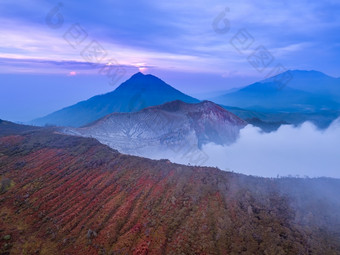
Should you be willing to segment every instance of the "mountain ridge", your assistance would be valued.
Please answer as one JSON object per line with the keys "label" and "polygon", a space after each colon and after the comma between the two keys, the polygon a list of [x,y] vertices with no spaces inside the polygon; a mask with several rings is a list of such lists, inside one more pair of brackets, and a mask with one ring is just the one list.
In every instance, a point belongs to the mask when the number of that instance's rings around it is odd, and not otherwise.
{"label": "mountain ridge", "polygon": [[[253,83],[234,92],[230,93],[211,99],[215,102],[225,105],[239,107],[245,109],[263,111],[279,111],[302,112],[314,112],[324,110],[329,110],[340,109],[340,79],[332,77],[317,71],[290,70],[285,72],[261,81]],[[285,84],[279,83],[286,79]],[[289,79],[285,77],[291,75]]]}
{"label": "mountain ridge", "polygon": [[[158,105],[145,108],[137,112],[129,113],[112,113],[82,128],[67,128],[63,130],[67,134],[77,135],[96,138],[101,142],[123,153],[154,158],[162,152],[164,156],[167,151],[176,156],[185,155],[185,152],[200,153],[200,149],[204,144],[211,143],[226,145],[235,142],[238,137],[240,129],[246,126],[246,122],[230,112],[212,102],[204,101],[197,103],[187,103],[177,100]],[[155,152],[154,155],[150,155],[151,151]]]}
{"label": "mountain ridge", "polygon": [[87,100],[83,101],[50,114],[46,116],[32,121],[30,124],[43,126],[44,125],[70,126],[75,127],[79,127],[90,123],[113,112],[134,112],[149,106],[160,104],[178,99],[188,102],[198,102],[200,101],[187,95],[174,88],[155,76],[151,75],[145,75],[139,72],[123,83],[113,91],[105,94],[94,96]]}

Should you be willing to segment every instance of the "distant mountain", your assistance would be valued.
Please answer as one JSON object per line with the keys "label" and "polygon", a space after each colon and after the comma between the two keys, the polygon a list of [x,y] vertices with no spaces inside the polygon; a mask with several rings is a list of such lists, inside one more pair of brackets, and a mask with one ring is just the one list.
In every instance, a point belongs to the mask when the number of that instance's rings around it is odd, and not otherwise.
{"label": "distant mountain", "polygon": [[132,112],[140,110],[146,107],[163,104],[163,103],[175,100],[181,100],[190,103],[197,103],[199,100],[186,95],[170,86],[160,79],[152,75],[145,75],[138,72],[112,92],[103,95],[99,95],[91,98],[38,119],[32,121],[30,124],[38,125],[42,126],[49,125],[79,127],[88,124],[109,114],[115,112]]}
{"label": "distant mountain", "polygon": [[215,98],[219,96],[231,93],[239,90],[239,88],[231,88],[231,89],[220,91],[203,92],[192,94],[196,97],[195,98],[202,100],[209,100],[211,98]]}
{"label": "distant mountain", "polygon": [[274,77],[250,85],[240,89],[238,91],[226,94],[222,96],[212,99],[214,102],[226,105],[260,111],[267,111],[271,112],[276,111],[301,112],[310,112],[340,109],[340,79],[331,77],[319,72],[313,71],[287,71],[292,78],[287,85],[281,88],[276,81],[288,74],[286,73],[280,74]]}
{"label": "distant mountain", "polygon": [[[292,71],[293,79],[288,83],[288,87],[307,92],[312,93],[319,95],[327,95],[331,97],[336,101],[340,101],[340,78],[335,78],[327,75],[321,72],[315,71],[310,71],[296,70]],[[281,74],[281,76],[283,75],[285,74]]]}
{"label": "distant mountain", "polygon": [[233,143],[237,139],[240,129],[244,127],[247,123],[238,117],[219,106],[209,101],[205,101],[195,104],[190,104],[177,100],[158,106],[149,107],[138,112],[130,113],[114,113],[107,116],[86,127],[74,129],[70,128],[65,130],[66,133],[96,138],[101,142],[124,153],[143,156],[156,155],[160,152],[172,151],[182,155],[184,151],[194,151],[200,149],[203,144],[212,143],[224,145]]}
{"label": "distant mountain", "polygon": [[[0,123],[0,254],[211,254],[340,254],[340,180],[327,178],[308,179],[290,178],[263,178],[247,176],[224,171],[214,168],[177,165],[165,160],[158,161],[121,154],[101,144],[94,139],[64,135],[42,129],[31,132],[32,127],[22,127],[9,123]],[[18,130],[27,128],[27,132],[14,133],[10,136],[3,132],[11,125]]]}

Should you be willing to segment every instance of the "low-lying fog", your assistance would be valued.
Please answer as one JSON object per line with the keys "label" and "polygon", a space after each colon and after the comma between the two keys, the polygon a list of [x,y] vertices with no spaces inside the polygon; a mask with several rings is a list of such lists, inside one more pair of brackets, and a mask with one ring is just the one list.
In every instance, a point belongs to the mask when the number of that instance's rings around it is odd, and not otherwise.
{"label": "low-lying fog", "polygon": [[252,175],[268,177],[286,176],[290,175],[303,177],[307,176],[312,177],[319,177],[324,176],[329,177],[340,178],[340,118],[335,121],[325,130],[318,130],[312,123],[306,122],[300,126],[296,127],[289,125],[283,125],[277,131],[269,133],[263,133],[259,128],[249,125],[241,130],[239,139],[233,144],[229,146],[224,146],[213,144],[208,144],[203,146],[201,151],[177,152],[167,151],[149,152],[145,152],[143,156],[155,159],[166,158],[174,162],[185,164],[212,166],[225,170]]}

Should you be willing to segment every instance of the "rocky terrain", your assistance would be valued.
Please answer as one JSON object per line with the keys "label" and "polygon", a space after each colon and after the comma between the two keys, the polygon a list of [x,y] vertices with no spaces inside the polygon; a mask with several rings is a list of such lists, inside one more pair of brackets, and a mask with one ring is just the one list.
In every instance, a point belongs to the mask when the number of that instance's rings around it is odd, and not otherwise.
{"label": "rocky terrain", "polygon": [[246,126],[246,122],[219,106],[209,101],[205,101],[195,104],[190,104],[178,100],[158,106],[149,107],[134,113],[113,113],[83,128],[70,128],[64,129],[64,133],[95,138],[101,142],[121,152],[140,156],[153,157],[161,152],[163,153],[158,157],[166,157],[170,154],[183,155],[187,152],[194,154],[200,153],[199,149],[205,144],[212,143],[223,145],[227,145],[235,142],[238,137],[240,129]]}

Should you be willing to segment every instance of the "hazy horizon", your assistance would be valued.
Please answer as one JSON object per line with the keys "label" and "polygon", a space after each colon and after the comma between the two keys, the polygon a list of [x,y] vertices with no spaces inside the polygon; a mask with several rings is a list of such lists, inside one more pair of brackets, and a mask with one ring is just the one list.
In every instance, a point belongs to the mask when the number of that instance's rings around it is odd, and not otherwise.
{"label": "hazy horizon", "polygon": [[[177,89],[192,96],[197,96],[244,86],[263,79],[276,72],[279,65],[285,69],[314,70],[320,71],[334,77],[340,77],[340,71],[337,67],[340,61],[339,26],[339,16],[340,4],[335,1],[309,1],[264,3],[260,1],[248,1],[244,2],[215,0],[208,3],[194,1],[165,3],[145,0],[137,2],[132,6],[128,3],[99,1],[95,3],[85,2],[80,5],[76,1],[60,2],[28,2],[21,0],[15,2],[3,0],[0,6],[0,20],[2,25],[0,29],[0,108],[7,107],[9,112],[0,116],[2,118],[14,121],[24,121],[44,115],[95,95],[111,91],[130,76],[138,71],[158,76]],[[268,54],[268,62],[263,70],[256,67],[250,59],[259,49]],[[119,71],[118,79],[113,86],[109,85],[110,79],[99,73],[101,68],[112,65]],[[88,51],[94,45],[99,55],[94,58]],[[46,82],[46,77],[50,77],[51,82]],[[15,101],[7,98],[18,98]]]}

